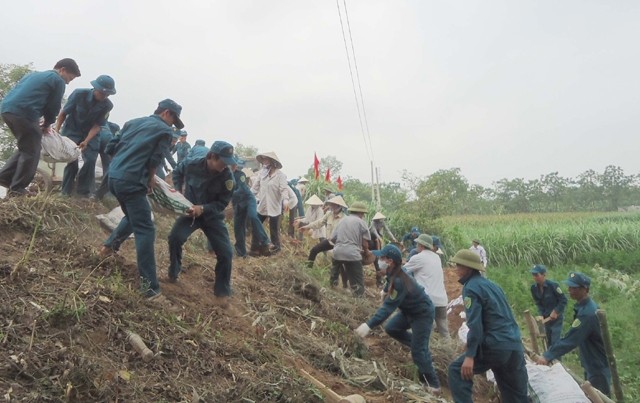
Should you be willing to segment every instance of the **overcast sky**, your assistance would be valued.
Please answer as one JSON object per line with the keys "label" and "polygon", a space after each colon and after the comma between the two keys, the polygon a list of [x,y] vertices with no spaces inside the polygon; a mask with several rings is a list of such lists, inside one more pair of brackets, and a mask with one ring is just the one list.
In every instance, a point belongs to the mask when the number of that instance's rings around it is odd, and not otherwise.
{"label": "overcast sky", "polygon": [[[555,1],[454,1],[346,0],[375,164],[380,167],[383,181],[399,181],[402,169],[423,177],[437,170],[459,167],[471,183],[486,185],[505,177],[532,179],[554,171],[571,178],[590,168],[600,172],[609,164],[620,165],[627,174],[640,174],[640,1],[571,0]],[[369,180],[370,160],[358,117],[336,1],[307,0],[144,1],[22,0],[5,7],[0,42],[0,63],[33,64],[36,70],[50,69],[59,58],[72,57],[77,61],[83,74],[67,87],[67,97],[75,88],[85,88],[99,74],[109,74],[116,80],[117,94],[111,98],[115,106],[110,119],[121,125],[127,120],[151,114],[160,100],[169,97],[183,105],[183,117],[191,144],[200,137],[209,144],[218,139],[255,146],[261,151],[275,151],[284,165],[283,171],[291,178],[307,172],[315,151],[320,158],[331,154],[344,163],[342,175]],[[344,0],[339,0],[345,27]]]}

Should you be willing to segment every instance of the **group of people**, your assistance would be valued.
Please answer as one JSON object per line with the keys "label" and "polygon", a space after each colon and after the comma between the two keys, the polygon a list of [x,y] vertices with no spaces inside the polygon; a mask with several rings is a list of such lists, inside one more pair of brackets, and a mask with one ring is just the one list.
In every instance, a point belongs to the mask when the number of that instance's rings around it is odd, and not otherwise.
{"label": "group of people", "polygon": [[[364,219],[370,208],[363,202],[347,204],[342,196],[328,193],[324,202],[316,194],[306,198],[307,215],[302,208],[306,179],[288,182],[279,159],[274,152],[261,153],[255,158],[262,165],[257,173],[243,169],[244,161],[235,155],[233,146],[225,141],[215,141],[209,149],[199,141],[191,149],[181,118],[182,107],[170,98],[160,101],[152,115],[128,120],[120,130],[107,120],[113,105],[108,97],[116,93],[115,82],[109,75],[101,75],[91,82],[91,88],[74,90],[60,112],[65,85],[81,74],[73,59],[62,59],[49,71],[32,73],[24,77],[4,98],[1,109],[2,117],[17,140],[18,149],[0,171],[0,185],[9,188],[8,196],[25,196],[37,168],[42,136],[48,134],[51,126],[76,143],[82,152],[84,164],[81,170],[75,161],[65,167],[62,189],[63,194],[91,195],[97,154],[104,152],[105,187],[115,196],[125,216],[102,245],[101,254],[105,256],[116,252],[129,235],[134,234],[141,291],[150,301],[161,296],[155,261],[155,228],[147,195],[155,185],[155,175],[175,152],[179,162],[171,164],[173,185],[194,205],[177,218],[168,237],[170,261],[167,281],[176,282],[181,274],[182,246],[196,229],[203,231],[216,258],[214,295],[221,306],[226,306],[231,292],[232,256],[270,256],[281,249],[280,227],[283,214],[291,211],[290,222],[308,231],[319,241],[310,251],[307,263],[311,267],[320,252],[333,250],[330,284],[337,287],[341,275],[343,287],[349,287],[357,297],[365,294],[363,259],[372,251],[382,290],[383,304],[371,318],[356,329],[356,333],[363,337],[399,310],[385,325],[385,332],[409,348],[421,381],[434,393],[440,393],[440,384],[433,365],[429,344],[433,323],[441,337],[448,337],[447,304],[439,237],[421,233],[416,226],[401,240],[410,244],[406,263],[399,248],[392,244],[383,245],[383,231],[392,242],[397,242],[379,211],[368,226]],[[483,275],[487,264],[486,252],[475,239],[471,248],[458,251],[451,261],[463,286],[462,294],[469,330],[465,352],[449,365],[449,383],[455,402],[471,402],[473,375],[492,369],[504,402],[527,402],[527,377],[519,328],[502,289]],[[605,394],[609,394],[610,374],[595,311],[597,306],[589,296],[590,279],[582,273],[572,272],[566,282],[571,298],[576,300],[574,319],[567,334],[560,339],[566,298],[558,284],[546,279],[546,267],[537,264],[531,271],[535,281],[531,293],[546,324],[548,349],[537,361],[544,365],[578,346],[588,380]],[[224,221],[224,211],[229,203],[233,204],[235,243],[233,248]],[[246,250],[245,238],[247,221],[252,233],[250,251]],[[262,224],[268,220],[269,236]]]}

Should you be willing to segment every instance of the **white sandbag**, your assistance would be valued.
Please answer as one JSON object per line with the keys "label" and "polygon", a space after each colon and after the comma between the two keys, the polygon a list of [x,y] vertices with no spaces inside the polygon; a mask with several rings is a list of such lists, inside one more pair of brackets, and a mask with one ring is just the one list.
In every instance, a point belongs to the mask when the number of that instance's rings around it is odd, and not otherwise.
{"label": "white sandbag", "polygon": [[458,331],[458,337],[461,342],[466,345],[467,341],[467,337],[468,335],[469,329],[465,321],[464,323],[463,321]]}
{"label": "white sandbag", "polygon": [[184,214],[186,210],[192,207],[193,205],[185,196],[180,193],[158,176],[155,176],[155,185],[152,191],[151,197],[164,208],[179,214]]}
{"label": "white sandbag", "polygon": [[[95,216],[108,230],[113,231],[119,224],[124,217],[124,213],[119,205],[106,214],[100,214]],[[153,212],[151,213],[152,222],[154,220]],[[128,237],[131,238],[133,237],[133,234]]]}
{"label": "white sandbag", "polygon": [[76,143],[67,137],[61,135],[55,131],[51,131],[52,132],[43,135],[41,143],[42,151],[41,156],[43,160],[50,162],[72,162],[78,160],[81,154],[81,151]]}
{"label": "white sandbag", "polygon": [[527,363],[526,368],[528,373],[529,393],[530,397],[534,403],[590,403],[590,401],[585,395],[580,387],[560,363],[556,363],[550,367],[545,365],[538,365],[534,363]]}

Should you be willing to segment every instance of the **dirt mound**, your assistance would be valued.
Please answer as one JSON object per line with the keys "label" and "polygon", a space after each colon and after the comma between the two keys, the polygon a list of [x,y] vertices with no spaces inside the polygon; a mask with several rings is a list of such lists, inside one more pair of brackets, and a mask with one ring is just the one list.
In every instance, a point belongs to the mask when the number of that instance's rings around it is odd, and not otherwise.
{"label": "dirt mound", "polygon": [[[371,265],[367,270],[367,298],[357,300],[344,291],[327,288],[328,268],[304,269],[307,242],[286,244],[278,256],[234,260],[232,308],[221,309],[212,295],[214,257],[206,252],[204,236],[196,232],[185,246],[185,270],[177,284],[162,282],[163,300],[147,302],[136,293],[138,280],[133,241],[126,242],[118,256],[102,259],[97,250],[107,236],[93,215],[109,211],[104,205],[53,196],[39,196],[32,199],[0,200],[0,291],[6,303],[0,306],[0,390],[8,401],[89,401],[104,402],[125,401],[146,402],[164,401],[217,402],[242,401],[323,402],[322,392],[301,375],[302,368],[341,395],[361,394],[370,402],[403,401],[439,401],[417,387],[415,371],[409,351],[377,329],[364,342],[351,331],[374,312],[380,302]],[[175,218],[158,212],[156,251],[159,276],[164,278],[168,264],[167,235]],[[440,377],[446,386],[446,366],[456,353],[457,345],[434,338],[432,349]],[[146,363],[126,339],[130,331],[140,335],[155,356]]]}

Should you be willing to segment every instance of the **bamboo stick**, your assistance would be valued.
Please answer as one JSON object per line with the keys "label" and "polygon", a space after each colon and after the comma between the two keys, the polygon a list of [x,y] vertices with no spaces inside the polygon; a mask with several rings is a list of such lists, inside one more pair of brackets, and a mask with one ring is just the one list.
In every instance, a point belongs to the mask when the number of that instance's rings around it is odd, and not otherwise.
{"label": "bamboo stick", "polygon": [[538,345],[538,339],[539,335],[538,328],[536,324],[535,320],[529,310],[524,310],[524,317],[528,327],[530,335],[532,349],[535,354],[539,356],[540,352]]}
{"label": "bamboo stick", "polygon": [[581,386],[581,388],[585,394],[589,399],[593,403],[604,403],[603,401],[598,394],[596,389],[593,387],[589,381],[585,381]]}
{"label": "bamboo stick", "polygon": [[606,312],[602,309],[598,309],[596,312],[599,321],[601,332],[611,374],[614,394],[618,403],[624,403],[624,398],[617,369],[617,366],[607,320]]}
{"label": "bamboo stick", "polygon": [[[591,386],[594,391],[596,392],[603,403],[617,403],[611,399],[599,390],[592,386]],[[579,385],[583,385],[586,381],[577,375],[563,364],[563,366],[567,373],[569,373]]]}

